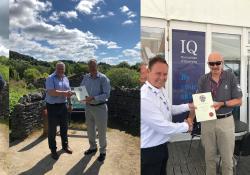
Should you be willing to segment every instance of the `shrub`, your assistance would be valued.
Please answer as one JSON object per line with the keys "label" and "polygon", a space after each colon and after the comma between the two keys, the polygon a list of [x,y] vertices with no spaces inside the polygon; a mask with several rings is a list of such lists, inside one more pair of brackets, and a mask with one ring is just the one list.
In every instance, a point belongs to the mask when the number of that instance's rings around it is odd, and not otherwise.
{"label": "shrub", "polygon": [[109,78],[111,82],[111,86],[114,87],[122,87],[133,88],[139,86],[139,73],[137,71],[126,68],[112,68],[114,69],[110,69],[106,74],[108,78]]}
{"label": "shrub", "polygon": [[31,83],[35,80],[41,77],[41,73],[36,69],[34,68],[30,68],[24,71],[24,79],[27,81],[25,82]]}

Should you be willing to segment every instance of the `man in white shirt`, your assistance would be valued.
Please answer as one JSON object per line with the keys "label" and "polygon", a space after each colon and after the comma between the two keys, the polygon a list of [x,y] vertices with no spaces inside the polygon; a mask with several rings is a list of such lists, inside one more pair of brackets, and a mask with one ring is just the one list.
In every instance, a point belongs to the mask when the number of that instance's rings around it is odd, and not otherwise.
{"label": "man in white shirt", "polygon": [[141,175],[166,175],[166,171],[168,156],[168,151],[167,144],[169,141],[172,134],[180,133],[190,131],[192,130],[192,124],[191,120],[186,120],[181,123],[172,123],[172,115],[180,114],[194,108],[193,104],[171,105],[168,100],[166,91],[164,87],[167,79],[168,71],[168,65],[164,58],[159,57],[161,56],[156,56],[149,61],[148,70],[148,77],[146,82],[141,88]]}

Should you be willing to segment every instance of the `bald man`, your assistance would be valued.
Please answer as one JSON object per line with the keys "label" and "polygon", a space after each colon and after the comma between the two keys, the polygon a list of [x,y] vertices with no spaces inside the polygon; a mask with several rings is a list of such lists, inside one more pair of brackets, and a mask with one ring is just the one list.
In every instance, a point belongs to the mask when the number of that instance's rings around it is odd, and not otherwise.
{"label": "bald man", "polygon": [[241,105],[242,101],[242,92],[240,86],[236,77],[231,71],[224,71],[223,68],[224,62],[223,58],[221,54],[217,52],[214,52],[209,55],[208,60],[208,65],[210,69],[210,72],[204,75],[199,79],[198,84],[198,93],[211,92],[214,103],[213,107],[214,107],[216,111],[217,119],[203,122],[201,122],[201,128],[202,142],[204,146],[205,150],[206,175],[216,175],[216,159],[217,151],[218,149],[222,160],[222,175],[233,175],[233,155],[235,142],[234,129],[235,131],[234,121],[232,113],[233,107]]}

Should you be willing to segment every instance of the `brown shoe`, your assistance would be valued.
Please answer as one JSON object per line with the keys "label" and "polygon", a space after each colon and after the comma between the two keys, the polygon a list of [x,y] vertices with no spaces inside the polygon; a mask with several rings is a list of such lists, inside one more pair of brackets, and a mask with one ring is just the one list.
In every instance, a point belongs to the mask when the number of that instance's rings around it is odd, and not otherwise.
{"label": "brown shoe", "polygon": [[66,147],[62,149],[64,150],[64,151],[69,154],[72,154],[73,152],[69,146]]}

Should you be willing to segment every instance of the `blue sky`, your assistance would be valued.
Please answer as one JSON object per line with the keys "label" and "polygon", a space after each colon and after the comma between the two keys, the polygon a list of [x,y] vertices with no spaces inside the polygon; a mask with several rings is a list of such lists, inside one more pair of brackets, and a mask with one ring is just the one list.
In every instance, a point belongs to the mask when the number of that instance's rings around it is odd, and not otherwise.
{"label": "blue sky", "polygon": [[26,0],[18,1],[10,0],[10,49],[32,56],[37,59],[49,61],[64,59],[78,61],[86,61],[91,58],[95,58],[100,62],[105,62],[111,64],[117,64],[123,61],[133,64],[140,61],[140,0],[73,0],[63,1],[59,0],[51,1],[46,1]]}

